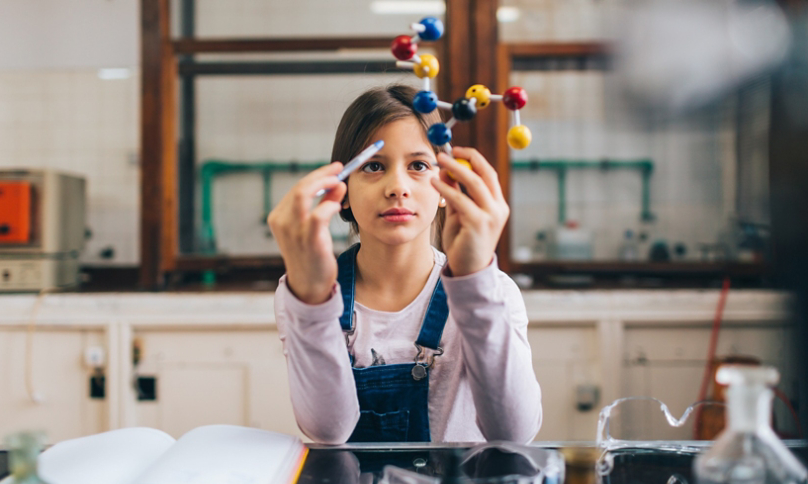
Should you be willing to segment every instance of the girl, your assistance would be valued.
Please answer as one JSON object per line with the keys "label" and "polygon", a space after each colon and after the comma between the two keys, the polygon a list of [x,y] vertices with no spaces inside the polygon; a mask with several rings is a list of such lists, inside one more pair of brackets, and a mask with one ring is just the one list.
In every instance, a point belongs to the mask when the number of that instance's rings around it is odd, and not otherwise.
{"label": "girl", "polygon": [[[331,160],[349,160],[376,140],[384,140],[384,147],[343,183],[336,176],[344,166],[338,161],[314,171],[297,183],[267,218],[287,268],[275,295],[276,319],[287,359],[292,400],[298,427],[314,441],[331,444],[368,441],[458,441],[509,440],[525,443],[534,439],[542,420],[541,393],[532,368],[524,302],[515,283],[498,269],[494,252],[509,213],[493,167],[474,149],[455,147],[451,154],[470,161],[470,170],[428,142],[425,130],[440,118],[437,111],[425,116],[413,109],[412,100],[417,91],[409,86],[394,85],[365,92],[346,110],[337,130]],[[357,230],[361,242],[335,259],[328,222],[337,212]],[[431,245],[432,226],[445,206],[445,226],[438,228],[445,255]],[[322,189],[329,190],[315,206],[315,194]]]}

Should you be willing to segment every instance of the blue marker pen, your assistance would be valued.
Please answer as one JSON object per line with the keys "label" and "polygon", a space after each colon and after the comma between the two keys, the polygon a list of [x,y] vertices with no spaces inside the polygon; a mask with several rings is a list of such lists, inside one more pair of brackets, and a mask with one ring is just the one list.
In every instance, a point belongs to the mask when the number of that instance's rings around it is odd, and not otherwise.
{"label": "blue marker pen", "polygon": [[[337,176],[340,181],[344,181],[347,177],[380,150],[384,145],[384,140],[378,140],[360,153],[345,165],[343,169]],[[327,189],[321,189],[314,195],[317,197],[321,196],[326,193]]]}

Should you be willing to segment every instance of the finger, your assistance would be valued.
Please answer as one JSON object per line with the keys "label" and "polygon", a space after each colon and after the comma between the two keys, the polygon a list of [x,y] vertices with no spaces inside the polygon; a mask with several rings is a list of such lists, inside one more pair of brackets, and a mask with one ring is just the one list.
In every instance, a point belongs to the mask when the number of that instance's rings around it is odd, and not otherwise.
{"label": "finger", "polygon": [[341,183],[335,176],[341,172],[343,165],[339,162],[333,162],[316,169],[304,176],[296,185],[302,193],[311,194],[311,199],[319,190],[324,189],[328,190],[333,188],[336,184]]}
{"label": "finger", "polygon": [[495,169],[482,155],[479,151],[473,148],[461,147],[453,147],[452,155],[456,157],[469,160],[474,171],[478,173],[488,187],[490,192],[495,198],[499,199],[503,198],[502,190],[499,182],[498,175]]}
{"label": "finger", "polygon": [[459,188],[459,185],[456,179],[449,175],[449,170],[444,170],[442,169],[438,171],[438,178],[445,183],[455,188]]}
{"label": "finger", "polygon": [[310,219],[315,227],[319,227],[328,226],[333,216],[340,212],[341,208],[341,202],[330,200],[323,200],[313,209],[310,215]]}
{"label": "finger", "polygon": [[347,183],[341,182],[326,192],[320,202],[321,203],[324,201],[335,201],[341,204],[347,192]]}
{"label": "finger", "polygon": [[451,208],[455,212],[465,217],[470,217],[474,220],[479,219],[483,214],[481,208],[472,200],[457,188],[451,186],[437,178],[432,178],[431,183],[447,202],[447,208]]}
{"label": "finger", "polygon": [[488,186],[477,173],[465,167],[450,156],[442,153],[438,157],[438,163],[441,168],[452,172],[453,177],[464,187],[469,197],[484,209],[490,208],[494,202],[494,198]]}
{"label": "finger", "polygon": [[335,162],[316,169],[299,180],[290,194],[291,199],[290,201],[294,215],[300,220],[306,217],[309,212],[314,199],[321,190],[326,191],[326,193],[342,183],[336,176],[341,170],[342,164],[338,162]]}

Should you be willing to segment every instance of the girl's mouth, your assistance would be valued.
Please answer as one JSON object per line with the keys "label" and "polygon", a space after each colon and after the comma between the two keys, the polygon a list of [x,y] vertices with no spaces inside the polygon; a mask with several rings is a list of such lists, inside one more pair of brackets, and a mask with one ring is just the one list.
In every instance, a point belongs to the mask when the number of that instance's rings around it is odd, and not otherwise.
{"label": "girl's mouth", "polygon": [[402,208],[393,208],[385,211],[380,215],[385,221],[392,222],[405,222],[411,220],[415,215],[412,211]]}

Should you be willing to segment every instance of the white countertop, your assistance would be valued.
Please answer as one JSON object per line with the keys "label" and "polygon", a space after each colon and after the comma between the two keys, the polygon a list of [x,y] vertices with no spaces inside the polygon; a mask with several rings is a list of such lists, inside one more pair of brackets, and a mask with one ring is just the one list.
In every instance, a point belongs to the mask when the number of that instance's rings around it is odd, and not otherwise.
{"label": "white countertop", "polygon": [[[166,293],[59,293],[42,295],[37,307],[37,295],[14,294],[0,296],[0,325],[9,326],[26,325],[33,320],[38,325],[100,327],[118,321],[138,326],[224,325],[229,326],[275,326],[273,293],[248,292]],[[719,297],[719,290],[531,290],[522,292],[531,324],[590,324],[598,321],[617,320],[632,324],[648,324],[670,322],[703,322],[712,320]],[[776,319],[788,319],[788,293],[768,290],[735,290],[730,292],[724,314],[724,320],[736,322],[763,322]]]}

